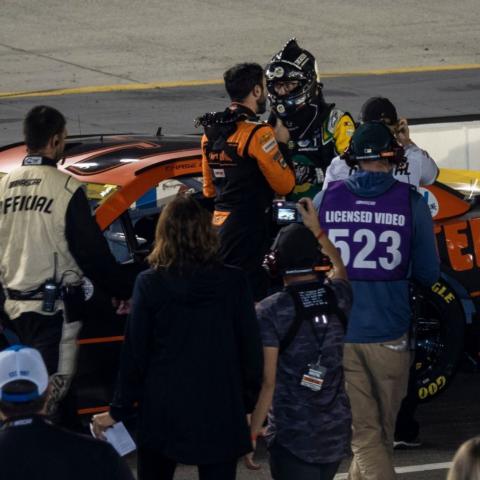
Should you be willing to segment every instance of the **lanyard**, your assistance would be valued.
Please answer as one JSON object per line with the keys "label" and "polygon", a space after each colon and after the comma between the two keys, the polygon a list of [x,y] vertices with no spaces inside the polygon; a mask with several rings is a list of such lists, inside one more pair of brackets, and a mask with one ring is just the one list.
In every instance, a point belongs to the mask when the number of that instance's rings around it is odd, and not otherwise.
{"label": "lanyard", "polygon": [[[300,321],[303,321],[304,319],[308,319],[312,332],[317,342],[319,349],[319,354],[318,361],[320,363],[321,353],[328,329],[329,323],[326,313],[315,312],[309,313],[304,313],[304,308],[299,293],[293,289],[290,290],[294,302],[297,318],[300,317]],[[319,335],[316,326],[321,322],[325,327],[321,335]]]}

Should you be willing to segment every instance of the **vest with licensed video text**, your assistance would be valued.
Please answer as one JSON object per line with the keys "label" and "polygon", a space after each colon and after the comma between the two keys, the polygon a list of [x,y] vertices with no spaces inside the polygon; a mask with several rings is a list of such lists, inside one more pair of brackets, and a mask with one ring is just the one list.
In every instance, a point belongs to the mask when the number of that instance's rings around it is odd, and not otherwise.
{"label": "vest with licensed video text", "polygon": [[410,200],[410,185],[396,181],[392,187],[381,195],[376,197],[362,197],[351,192],[343,180],[330,183],[324,195],[319,212],[319,222],[328,233],[329,238],[340,251],[344,263],[351,281],[390,281],[401,280],[407,277],[411,253],[412,219]]}
{"label": "vest with licensed video text", "polygon": [[[83,273],[70,252],[65,234],[65,221],[68,205],[73,195],[82,185],[78,180],[60,171],[50,164],[44,164],[42,157],[32,157],[25,158],[24,165],[8,174],[0,179],[0,280],[4,288],[24,292],[35,290],[54,275],[56,252],[56,281],[62,280],[63,285],[80,283]],[[5,304],[5,310],[12,320],[26,312],[36,312],[44,314],[41,300],[11,300],[7,298]],[[62,308],[62,301],[57,301],[56,311]],[[31,164],[26,161],[30,158],[38,160]]]}

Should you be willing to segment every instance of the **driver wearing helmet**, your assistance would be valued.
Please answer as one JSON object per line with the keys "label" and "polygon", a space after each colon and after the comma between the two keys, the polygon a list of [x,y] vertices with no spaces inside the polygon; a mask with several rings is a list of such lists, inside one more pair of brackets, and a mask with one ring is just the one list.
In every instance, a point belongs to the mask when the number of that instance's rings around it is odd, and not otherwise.
{"label": "driver wearing helmet", "polygon": [[306,196],[313,197],[321,189],[326,170],[333,158],[344,151],[348,146],[355,129],[355,124],[350,114],[336,108],[334,104],[326,103],[322,93],[323,84],[319,82],[315,59],[311,53],[299,47],[295,39],[291,39],[270,61],[266,68],[267,88],[272,110],[269,122],[274,126],[280,119],[290,132],[289,146],[295,167],[296,185],[289,199],[295,200]]}

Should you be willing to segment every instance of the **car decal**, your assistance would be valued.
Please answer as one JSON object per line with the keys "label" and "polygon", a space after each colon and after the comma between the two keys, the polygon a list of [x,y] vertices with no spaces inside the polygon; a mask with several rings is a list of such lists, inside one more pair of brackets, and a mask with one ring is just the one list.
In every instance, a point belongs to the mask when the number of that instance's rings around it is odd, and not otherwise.
{"label": "car decal", "polygon": [[480,267],[480,219],[473,219],[445,224],[443,227],[447,244],[447,250],[450,266],[456,271],[465,271]]}
{"label": "car decal", "polygon": [[140,146],[129,146],[125,148],[116,149],[107,153],[102,153],[90,156],[68,167],[67,170],[72,173],[79,175],[93,175],[113,169],[129,163],[134,163],[139,161],[143,158],[150,157],[154,155],[164,153],[164,149],[160,147],[147,148]]}
{"label": "car decal", "polygon": [[162,180],[172,179],[186,175],[199,176],[202,172],[201,159],[200,155],[193,157],[189,156],[156,163],[148,166],[135,172],[135,178],[119,190],[117,194],[112,195],[103,202],[98,208],[96,212],[96,220],[102,230],[105,230],[112,222],[133,205],[149,190],[156,187]]}

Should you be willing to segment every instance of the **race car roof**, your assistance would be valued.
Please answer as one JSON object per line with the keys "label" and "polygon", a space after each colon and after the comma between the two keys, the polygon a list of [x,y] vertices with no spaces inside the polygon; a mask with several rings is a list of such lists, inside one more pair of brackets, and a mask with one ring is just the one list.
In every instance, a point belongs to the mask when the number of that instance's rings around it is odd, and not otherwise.
{"label": "race car roof", "polygon": [[[137,176],[157,166],[166,164],[172,161],[182,159],[199,158],[201,154],[200,145],[200,138],[196,136],[162,136],[154,137],[131,135],[96,135],[94,136],[84,136],[68,137],[65,149],[65,159],[59,162],[59,168],[72,175],[82,182],[96,183],[123,186],[127,184]],[[26,154],[26,149],[24,143],[20,143],[0,148],[0,172],[7,173],[21,165],[22,161]]]}

